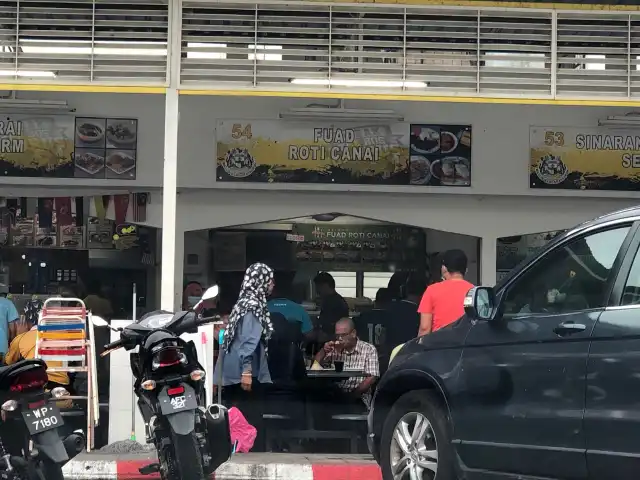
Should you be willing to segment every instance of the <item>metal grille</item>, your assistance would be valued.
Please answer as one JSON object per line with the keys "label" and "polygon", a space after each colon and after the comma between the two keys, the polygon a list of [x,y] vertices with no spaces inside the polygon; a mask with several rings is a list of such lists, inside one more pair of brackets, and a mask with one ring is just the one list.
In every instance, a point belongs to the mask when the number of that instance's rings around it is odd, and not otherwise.
{"label": "metal grille", "polygon": [[350,82],[376,84],[372,90],[391,89],[424,92],[424,82],[431,93],[488,94],[499,92],[515,95],[527,94],[547,95],[551,93],[552,14],[548,11],[529,11],[481,10],[466,8],[353,6],[306,4],[234,4],[185,1],[183,5],[181,82],[183,86],[204,87],[251,87],[296,89],[316,85],[322,89],[338,87]]}
{"label": "metal grille", "polygon": [[0,81],[38,82],[69,84],[87,84],[94,83],[124,85],[166,85],[167,76],[168,0],[69,0],[65,1],[47,0],[0,1]]}

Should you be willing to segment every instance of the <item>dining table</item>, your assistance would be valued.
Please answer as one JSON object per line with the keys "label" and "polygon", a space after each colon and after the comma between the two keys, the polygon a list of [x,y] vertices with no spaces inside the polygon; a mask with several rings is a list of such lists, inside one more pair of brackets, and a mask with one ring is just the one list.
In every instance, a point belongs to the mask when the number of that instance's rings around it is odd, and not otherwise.
{"label": "dining table", "polygon": [[338,373],[335,369],[322,369],[322,370],[307,368],[307,378],[312,379],[322,379],[339,380],[343,380],[356,377],[365,377],[370,376],[362,370],[356,370],[346,369]]}

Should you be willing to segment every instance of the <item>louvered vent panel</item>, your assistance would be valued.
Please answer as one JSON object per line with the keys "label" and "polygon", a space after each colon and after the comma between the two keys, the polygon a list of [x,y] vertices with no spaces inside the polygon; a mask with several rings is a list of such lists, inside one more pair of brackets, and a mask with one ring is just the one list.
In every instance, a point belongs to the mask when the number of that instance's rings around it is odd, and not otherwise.
{"label": "louvered vent panel", "polygon": [[[392,8],[372,8],[336,6],[331,9],[331,58],[330,71],[332,77],[349,80],[390,81],[403,81],[404,29],[405,20],[404,9]],[[327,76],[327,68],[317,74]]]}
{"label": "louvered vent panel", "polygon": [[629,16],[630,22],[630,49],[629,53],[630,85],[629,91],[630,95],[636,97],[640,96],[640,15],[635,14]]}
{"label": "louvered vent panel", "polygon": [[524,11],[480,11],[480,59],[479,92],[488,94],[513,93],[517,92],[532,96],[547,96],[551,93],[552,20],[549,12]]}
{"label": "louvered vent panel", "polygon": [[587,14],[572,11],[572,13],[558,13],[557,38],[557,95],[588,96],[614,96],[619,97],[628,95],[629,64],[629,16],[614,14]]}
{"label": "louvered vent panel", "polygon": [[0,69],[3,79],[69,84],[86,84],[95,83],[121,85],[143,84],[148,85],[166,85],[167,72],[168,0],[77,0],[71,1],[39,0],[0,1],[0,18],[2,22],[0,33]]}
{"label": "louvered vent panel", "polygon": [[[430,92],[454,92],[475,93],[477,89],[478,25],[478,12],[474,10],[455,9],[455,10],[411,8],[407,10],[406,45],[406,72],[407,80],[428,82]],[[398,63],[403,63],[401,58]]]}
{"label": "louvered vent panel", "polygon": [[[616,12],[558,12],[555,32],[552,12],[547,10],[385,5],[327,5],[311,3],[237,3],[185,1],[183,6],[181,83],[187,88],[261,87],[265,89],[323,91],[332,88],[363,93],[388,91],[424,94],[494,95],[540,97],[610,97],[623,98],[640,94],[640,14]],[[337,81],[382,84],[349,88]]]}
{"label": "louvered vent panel", "polygon": [[209,84],[232,83],[238,86],[281,84],[288,85],[291,78],[300,77],[311,78],[326,75],[329,69],[330,17],[329,9],[300,5],[271,5],[265,8],[250,4],[217,4],[210,6],[197,2],[185,2],[183,7],[181,83],[186,84]]}

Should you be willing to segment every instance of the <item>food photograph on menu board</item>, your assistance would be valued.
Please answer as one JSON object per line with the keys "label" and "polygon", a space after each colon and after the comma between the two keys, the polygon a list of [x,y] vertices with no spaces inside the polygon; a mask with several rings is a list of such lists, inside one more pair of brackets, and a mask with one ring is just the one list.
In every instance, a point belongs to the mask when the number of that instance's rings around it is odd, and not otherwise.
{"label": "food photograph on menu board", "polygon": [[444,186],[471,186],[471,164],[472,130],[471,125],[410,124],[410,184],[415,185]]}
{"label": "food photograph on menu board", "polygon": [[131,119],[95,118],[77,117],[75,124],[75,151],[74,155],[75,177],[80,178],[101,178],[131,180],[136,178],[137,160],[137,120]]}

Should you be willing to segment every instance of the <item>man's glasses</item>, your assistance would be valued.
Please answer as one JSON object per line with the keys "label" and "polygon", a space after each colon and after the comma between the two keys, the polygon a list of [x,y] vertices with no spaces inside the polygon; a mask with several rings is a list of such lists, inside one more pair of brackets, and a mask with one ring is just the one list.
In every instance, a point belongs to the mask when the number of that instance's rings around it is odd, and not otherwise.
{"label": "man's glasses", "polygon": [[351,331],[346,333],[336,334],[335,336],[337,340],[342,340],[350,336],[353,332],[353,330]]}

